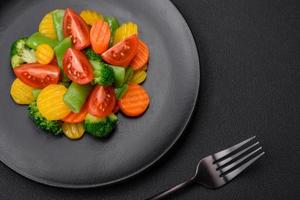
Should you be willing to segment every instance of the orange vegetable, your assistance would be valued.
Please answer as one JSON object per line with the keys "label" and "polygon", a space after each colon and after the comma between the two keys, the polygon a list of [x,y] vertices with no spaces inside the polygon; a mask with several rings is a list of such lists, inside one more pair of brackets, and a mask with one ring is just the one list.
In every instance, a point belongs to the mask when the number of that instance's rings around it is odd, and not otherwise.
{"label": "orange vegetable", "polygon": [[79,123],[83,121],[84,121],[85,118],[88,112],[87,111],[87,107],[85,104],[81,109],[79,113],[76,113],[72,112],[64,118],[61,120],[67,123]]}
{"label": "orange vegetable", "polygon": [[134,70],[138,70],[145,66],[149,59],[149,49],[145,42],[139,39],[138,43],[138,47],[137,54],[133,59],[130,64],[130,65]]}
{"label": "orange vegetable", "polygon": [[93,49],[96,53],[100,54],[107,50],[108,49],[111,35],[110,30],[108,23],[102,20],[97,20],[95,23],[94,22],[90,31],[90,36],[91,44]]}
{"label": "orange vegetable", "polygon": [[150,101],[150,99],[146,91],[142,86],[135,84],[129,84],[128,86],[128,90],[119,102],[119,105],[121,110],[124,114],[128,116],[135,117],[140,115],[144,113],[147,109],[149,105]]}

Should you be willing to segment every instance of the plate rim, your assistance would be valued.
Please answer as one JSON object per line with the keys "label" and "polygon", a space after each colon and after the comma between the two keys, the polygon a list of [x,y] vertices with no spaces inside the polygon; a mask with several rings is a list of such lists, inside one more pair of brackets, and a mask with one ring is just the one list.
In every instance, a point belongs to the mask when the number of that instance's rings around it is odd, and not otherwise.
{"label": "plate rim", "polygon": [[197,76],[195,82],[196,86],[195,97],[194,96],[192,107],[185,122],[182,126],[178,132],[178,135],[174,139],[170,145],[158,156],[150,162],[146,164],[142,167],[134,172],[120,178],[113,180],[105,182],[92,184],[68,184],[60,183],[33,176],[17,168],[14,163],[7,160],[0,160],[6,167],[12,170],[18,174],[28,179],[33,181],[44,185],[49,186],[60,188],[73,189],[83,189],[100,187],[113,185],[114,184],[119,183],[132,178],[145,171],[145,170],[150,168],[156,163],[164,157],[177,142],[183,134],[192,118],[197,102],[199,96],[200,86],[200,74],[201,72],[200,67],[200,63],[198,49],[195,40],[194,36],[185,18],[181,12],[174,4],[171,0],[166,1],[169,5],[169,6],[176,10],[179,14],[183,22],[186,26],[188,31],[187,32],[191,37],[192,42],[192,46],[190,47],[195,54],[196,58],[196,64]]}

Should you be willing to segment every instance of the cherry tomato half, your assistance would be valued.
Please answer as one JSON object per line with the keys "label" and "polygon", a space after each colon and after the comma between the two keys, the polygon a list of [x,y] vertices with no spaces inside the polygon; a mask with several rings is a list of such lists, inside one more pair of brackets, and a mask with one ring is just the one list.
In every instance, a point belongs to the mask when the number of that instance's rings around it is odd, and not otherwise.
{"label": "cherry tomato half", "polygon": [[88,103],[88,112],[94,116],[102,118],[107,116],[110,115],[115,107],[116,101],[114,90],[111,86],[106,87],[104,86],[97,85],[92,92],[89,98]]}
{"label": "cherry tomato half", "polygon": [[133,35],[116,44],[112,47],[106,51],[102,54],[102,59],[106,62],[110,64],[120,66],[124,66],[124,67],[128,66],[132,59],[136,56],[137,52],[138,43],[138,39],[137,35]]}
{"label": "cherry tomato half", "polygon": [[25,64],[21,65],[18,67],[14,68],[14,72],[17,77],[23,82],[29,86],[36,88],[43,88],[51,84],[55,84],[59,82],[60,76],[60,68],[54,65],[47,65],[39,64],[35,63],[37,64]]}
{"label": "cherry tomato half", "polygon": [[75,49],[69,48],[65,54],[63,60],[63,67],[64,71],[68,78],[75,82],[75,83],[82,84],[86,84],[92,81],[93,79],[93,69],[91,65],[85,55],[80,51]]}
{"label": "cherry tomato half", "polygon": [[81,50],[89,46],[90,46],[90,41],[89,30],[88,26],[83,19],[70,8],[67,8],[64,15],[63,26],[63,28],[64,36],[67,37],[71,35],[72,41],[73,45],[74,43],[74,48],[78,50]]}

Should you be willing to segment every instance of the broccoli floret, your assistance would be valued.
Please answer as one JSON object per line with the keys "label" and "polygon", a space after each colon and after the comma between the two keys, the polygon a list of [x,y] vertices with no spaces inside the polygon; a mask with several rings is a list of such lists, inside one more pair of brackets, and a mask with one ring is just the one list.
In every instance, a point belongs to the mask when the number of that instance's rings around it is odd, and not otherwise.
{"label": "broccoli floret", "polygon": [[84,126],[86,132],[95,137],[100,138],[106,137],[110,134],[117,124],[118,118],[116,115],[112,114],[105,118],[98,118],[88,113],[85,119]]}
{"label": "broccoli floret", "polygon": [[29,37],[26,37],[19,39],[14,42],[11,46],[11,52],[10,50],[11,57],[15,55],[21,54],[23,49],[26,47],[26,42],[28,38]]}
{"label": "broccoli floret", "polygon": [[113,69],[104,63],[102,62],[94,61],[90,61],[94,69],[93,73],[94,75],[94,83],[99,84],[105,86],[112,85],[114,82],[114,73]]}
{"label": "broccoli floret", "polygon": [[101,61],[102,60],[100,56],[94,52],[91,48],[89,48],[85,50],[85,54],[92,65],[94,69],[94,79],[93,83],[95,84],[99,84],[105,86],[112,85],[114,81],[114,73],[113,69]]}
{"label": "broccoli floret", "polygon": [[11,55],[11,63],[13,68],[20,65],[24,63],[34,63],[38,60],[36,60],[35,52],[34,50],[29,48],[26,46],[26,42],[28,38],[22,38],[17,40],[12,44],[10,53]]}
{"label": "broccoli floret", "polygon": [[48,133],[50,133],[54,135],[60,135],[64,132],[63,131],[59,122],[57,121],[51,121],[44,118],[39,111],[37,105],[36,101],[35,101],[31,103],[28,108],[28,114],[29,116],[33,121],[36,126],[42,130]]}
{"label": "broccoli floret", "polygon": [[102,60],[100,56],[94,52],[91,48],[87,48],[85,51],[85,54],[90,61],[94,61],[101,62]]}
{"label": "broccoli floret", "polygon": [[28,49],[26,48],[23,50],[23,54],[22,52],[21,57],[25,63],[35,63],[37,60],[35,55],[35,51],[32,49]]}
{"label": "broccoli floret", "polygon": [[11,57],[11,64],[13,68],[18,66],[24,63],[23,59],[19,56],[17,55],[15,55]]}

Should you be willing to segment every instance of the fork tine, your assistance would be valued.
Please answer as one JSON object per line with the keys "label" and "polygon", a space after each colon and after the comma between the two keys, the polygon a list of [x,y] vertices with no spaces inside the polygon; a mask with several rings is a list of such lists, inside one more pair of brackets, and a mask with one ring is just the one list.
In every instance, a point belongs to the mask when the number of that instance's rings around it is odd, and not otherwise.
{"label": "fork tine", "polygon": [[222,173],[226,172],[236,166],[240,164],[248,158],[263,148],[261,147],[257,148],[257,149],[252,151],[252,152],[245,156],[241,158],[229,165],[221,169]]}
{"label": "fork tine", "polygon": [[242,141],[242,142],[231,147],[221,151],[214,154],[213,156],[216,160],[220,159],[229,154],[237,149],[241,147],[245,144],[249,142],[255,138],[257,136],[254,136],[244,141]]}
{"label": "fork tine", "polygon": [[246,152],[250,149],[254,147],[260,143],[258,142],[255,143],[239,152],[231,156],[226,159],[219,162],[217,162],[217,165],[220,167],[224,166],[227,162],[228,163],[241,155]]}
{"label": "fork tine", "polygon": [[229,173],[224,176],[223,177],[227,180],[225,181],[230,181],[238,175],[252,164],[262,156],[266,153],[264,152],[261,153],[245,163],[243,165]]}

